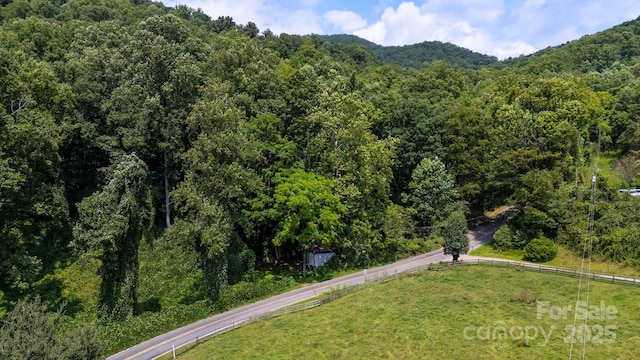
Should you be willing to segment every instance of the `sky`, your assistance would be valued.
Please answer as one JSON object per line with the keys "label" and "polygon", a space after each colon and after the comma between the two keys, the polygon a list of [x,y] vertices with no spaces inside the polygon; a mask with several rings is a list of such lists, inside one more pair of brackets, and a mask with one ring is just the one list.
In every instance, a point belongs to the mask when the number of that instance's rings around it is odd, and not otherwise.
{"label": "sky", "polygon": [[268,29],[277,34],[353,34],[378,44],[388,46],[406,45],[429,41],[449,42],[471,50],[503,59],[532,53],[550,46],[555,46],[609,28],[640,16],[640,1],[636,0],[422,0],[406,1],[384,0],[208,0],[164,0],[164,4],[168,6],[183,4],[195,9],[200,9],[215,20],[220,16],[231,16],[237,24],[255,23],[261,31]]}

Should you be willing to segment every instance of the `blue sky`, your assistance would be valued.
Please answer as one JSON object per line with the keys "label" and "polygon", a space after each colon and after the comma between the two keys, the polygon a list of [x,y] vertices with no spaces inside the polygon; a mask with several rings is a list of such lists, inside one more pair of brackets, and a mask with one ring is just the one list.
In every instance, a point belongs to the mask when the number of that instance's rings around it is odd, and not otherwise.
{"label": "blue sky", "polygon": [[215,19],[219,16],[231,16],[236,23],[243,24],[253,20],[261,31],[269,29],[278,34],[283,32],[291,34],[333,34],[340,33],[353,34],[382,45],[404,45],[436,40],[455,44],[482,53],[496,56],[501,59],[531,53],[549,46],[555,46],[611,27],[640,16],[640,1],[636,0],[419,0],[410,1],[378,0],[363,1],[329,0],[164,0],[165,6],[184,4],[195,9],[200,9]]}

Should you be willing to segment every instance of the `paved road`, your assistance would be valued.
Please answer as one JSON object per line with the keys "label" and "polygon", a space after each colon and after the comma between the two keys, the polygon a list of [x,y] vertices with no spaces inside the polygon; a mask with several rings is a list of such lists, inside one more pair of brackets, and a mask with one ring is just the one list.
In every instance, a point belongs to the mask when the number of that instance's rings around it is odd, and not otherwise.
{"label": "paved road", "polygon": [[[195,339],[200,338],[213,332],[268,312],[312,298],[336,288],[364,283],[365,281],[391,274],[398,273],[434,263],[451,260],[451,256],[442,254],[444,250],[440,249],[435,251],[386,265],[318,283],[309,285],[251,304],[230,311],[213,316],[153,338],[109,357],[108,360],[116,360],[153,359],[172,350],[172,346],[178,347]],[[491,240],[493,234],[500,224],[496,223],[488,225],[468,234],[471,250]],[[465,256],[464,259],[473,259]]]}

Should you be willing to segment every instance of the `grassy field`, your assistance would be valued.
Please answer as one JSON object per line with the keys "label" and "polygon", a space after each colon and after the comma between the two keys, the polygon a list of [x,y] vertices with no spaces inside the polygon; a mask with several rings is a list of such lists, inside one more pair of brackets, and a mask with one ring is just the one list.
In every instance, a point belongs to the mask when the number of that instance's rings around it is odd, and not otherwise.
{"label": "grassy field", "polygon": [[[616,263],[593,260],[591,263],[591,271],[593,272],[606,274],[631,276],[640,278],[640,268]],[[582,265],[582,258],[566,248],[559,246],[557,255],[553,260],[541,264],[552,266],[575,269],[580,269]],[[514,250],[498,251],[494,250],[490,244],[486,244],[470,252],[470,255],[497,258],[506,259],[516,261],[523,261],[524,250]],[[587,261],[584,264],[585,271],[587,268]]]}
{"label": "grassy field", "polygon": [[[339,359],[566,359],[570,350],[571,328],[574,322],[574,311],[568,311],[565,319],[556,310],[575,304],[578,282],[576,278],[511,269],[469,266],[451,268],[441,271],[425,271],[419,274],[363,289],[317,308],[249,325],[212,339],[183,354],[180,359],[293,359],[298,358]],[[637,346],[640,342],[640,288],[595,282],[591,284],[590,304],[601,304],[618,313],[587,321],[587,327],[593,334],[584,333],[587,340],[586,359],[632,359],[637,357]],[[578,342],[573,349],[574,355],[579,354],[582,346]]]}

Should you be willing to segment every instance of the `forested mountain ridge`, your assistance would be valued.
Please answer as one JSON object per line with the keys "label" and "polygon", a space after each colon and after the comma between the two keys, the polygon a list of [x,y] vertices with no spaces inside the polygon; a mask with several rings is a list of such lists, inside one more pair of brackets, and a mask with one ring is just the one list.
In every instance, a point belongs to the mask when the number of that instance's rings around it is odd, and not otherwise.
{"label": "forested mountain ridge", "polygon": [[[548,238],[571,249],[583,249],[593,166],[605,150],[609,163],[600,166],[596,200],[594,256],[635,265],[640,261],[640,209],[637,198],[617,192],[620,187],[636,186],[640,143],[640,64],[631,45],[639,41],[638,20],[539,54],[477,68],[437,60],[418,70],[382,62],[360,45],[333,44],[318,35],[300,36],[262,32],[252,23],[237,25],[228,16],[215,19],[182,5],[172,9],[151,1],[49,0],[0,1],[0,316],[12,316],[0,332],[0,358],[21,357],[36,348],[35,358],[48,358],[46,348],[67,348],[71,358],[93,358],[218,310],[292,286],[293,277],[265,275],[262,269],[299,263],[302,250],[329,249],[336,251],[333,267],[361,267],[414,254],[442,244],[449,228],[464,228],[464,219],[475,219],[496,206],[510,204],[520,211],[516,220],[500,234],[502,248],[523,248],[533,239]],[[66,302],[67,315],[37,318],[48,325],[64,321],[59,330],[44,331],[34,344],[19,341],[21,314],[56,308]],[[77,328],[85,337],[59,333]],[[40,296],[35,303],[16,302]]]}
{"label": "forested mountain ridge", "polygon": [[603,71],[618,63],[628,64],[635,61],[640,54],[640,22],[636,19],[616,26],[612,28],[574,40],[558,46],[546,48],[531,55],[512,59],[508,59],[500,63],[497,67],[513,67],[527,69],[524,71],[539,73],[546,70],[556,72],[562,71],[571,72],[579,71],[585,73],[591,71]]}
{"label": "forested mountain ridge", "polygon": [[445,61],[449,63],[458,65],[464,68],[477,68],[494,63],[499,60],[495,57],[482,54],[471,51],[453,44],[436,41],[428,41],[411,45],[397,46],[382,46],[371,42],[353,35],[339,34],[341,35],[325,35],[320,37],[332,43],[363,46],[374,55],[376,59],[386,63],[418,69],[426,67],[431,63],[435,61]]}

